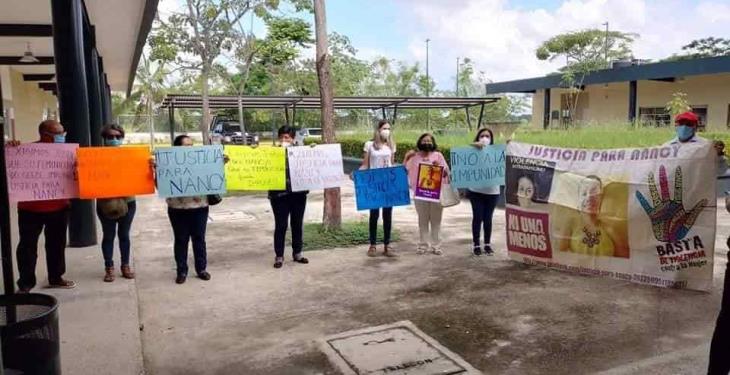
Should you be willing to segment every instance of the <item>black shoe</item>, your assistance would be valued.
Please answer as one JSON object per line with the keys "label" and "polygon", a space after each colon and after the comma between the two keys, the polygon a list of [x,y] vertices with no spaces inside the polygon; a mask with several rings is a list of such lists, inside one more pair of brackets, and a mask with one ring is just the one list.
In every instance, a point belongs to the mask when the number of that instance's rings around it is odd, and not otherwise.
{"label": "black shoe", "polygon": [[186,279],[186,275],[178,275],[175,280],[175,281],[177,284],[181,284],[185,283]]}
{"label": "black shoe", "polygon": [[473,254],[477,256],[480,256],[482,254],[482,250],[481,250],[480,246],[474,246],[473,249]]}
{"label": "black shoe", "polygon": [[275,258],[274,268],[278,269],[282,267],[283,265],[283,258],[282,258],[276,257],[278,258]]}
{"label": "black shoe", "polygon": [[31,289],[32,288],[19,288],[17,292],[15,293],[20,294],[26,294],[30,293]]}
{"label": "black shoe", "polygon": [[309,263],[308,259],[302,256],[298,256],[300,257],[294,257],[294,261],[301,264],[307,264]]}
{"label": "black shoe", "polygon": [[211,279],[211,275],[206,271],[201,271],[203,272],[198,273],[198,279],[199,277],[202,281],[203,280],[207,281]]}
{"label": "black shoe", "polygon": [[490,245],[485,245],[484,252],[485,254],[489,256],[493,256],[494,255],[494,251],[492,249]]}

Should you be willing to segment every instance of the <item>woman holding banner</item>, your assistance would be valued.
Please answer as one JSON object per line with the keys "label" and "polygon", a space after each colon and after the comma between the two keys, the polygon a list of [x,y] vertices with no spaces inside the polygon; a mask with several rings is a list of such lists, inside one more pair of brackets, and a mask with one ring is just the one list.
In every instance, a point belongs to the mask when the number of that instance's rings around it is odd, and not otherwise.
{"label": "woman holding banner", "polygon": [[[396,149],[391,130],[391,125],[385,120],[381,120],[377,125],[373,136],[373,140],[367,141],[364,145],[364,150],[363,162],[360,168],[361,170],[391,167],[394,163]],[[396,257],[397,255],[389,245],[391,236],[392,224],[392,207],[382,207],[384,235],[384,255],[388,257]],[[376,250],[377,228],[380,213],[379,209],[370,210],[369,227],[369,236],[370,246],[367,252],[368,256],[372,257],[376,256]]]}
{"label": "woman holding banner", "polygon": [[[208,196],[197,196],[167,198],[166,202],[168,206],[168,216],[174,233],[174,251],[177,268],[177,276],[175,282],[180,285],[186,281],[188,270],[187,260],[188,256],[188,244],[192,239],[192,244],[195,263],[195,270],[199,278],[203,280],[210,280],[211,276],[206,270],[207,266],[206,233],[209,210]],[[185,135],[180,135],[174,139],[173,146],[194,146],[191,138]]]}
{"label": "woman holding banner", "polygon": [[[490,186],[481,188],[470,188],[468,194],[472,209],[472,234],[473,244],[472,251],[474,255],[478,256],[482,254],[482,249],[485,254],[490,256],[494,254],[491,245],[492,221],[493,214],[500,194],[500,186]],[[493,132],[488,128],[482,128],[477,133],[474,139],[473,146],[480,149],[486,146],[493,145],[494,141]],[[481,247],[480,240],[482,227],[484,232],[484,248]]]}
{"label": "woman holding banner", "polygon": [[433,254],[442,255],[440,236],[440,229],[442,217],[443,207],[438,199],[431,199],[418,193],[422,190],[428,192],[435,190],[440,193],[442,180],[448,177],[448,165],[442,153],[437,150],[437,144],[432,134],[424,133],[418,139],[416,143],[417,151],[411,150],[406,154],[403,162],[408,172],[409,185],[414,194],[414,203],[418,216],[420,240],[417,249],[417,254],[422,254],[430,250]]}
{"label": "woman holding banner", "polygon": [[[302,256],[303,244],[303,219],[306,207],[307,195],[307,191],[292,192],[288,161],[287,158],[286,175],[286,190],[280,191],[269,191],[268,194],[275,220],[274,241],[275,259],[274,268],[280,268],[283,266],[285,246],[285,238],[287,229],[289,222],[291,223],[292,237],[293,261],[302,264],[309,264],[308,259]],[[278,133],[279,142],[282,147],[291,147],[294,143],[296,133],[295,129],[290,126],[286,125],[279,128]]]}
{"label": "woman holding banner", "polygon": [[[103,281],[112,283],[115,279],[113,255],[115,237],[118,237],[121,261],[121,275],[127,279],[134,279],[135,275],[130,266],[131,243],[129,233],[136,210],[136,201],[134,196],[109,199],[99,199],[96,206],[97,214],[101,223],[103,235],[101,245],[105,268],[105,275]],[[102,142],[105,147],[117,147],[122,145],[125,135],[124,129],[118,125],[112,124],[104,127],[101,132]]]}

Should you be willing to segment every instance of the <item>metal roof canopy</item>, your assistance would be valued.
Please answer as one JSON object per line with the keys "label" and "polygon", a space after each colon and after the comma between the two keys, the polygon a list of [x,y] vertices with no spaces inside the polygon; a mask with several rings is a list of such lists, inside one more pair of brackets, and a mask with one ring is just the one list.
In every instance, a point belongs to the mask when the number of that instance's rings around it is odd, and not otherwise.
{"label": "metal roof canopy", "polygon": [[[334,109],[363,109],[378,110],[392,107],[400,109],[458,109],[484,105],[498,101],[499,97],[334,97]],[[320,97],[308,96],[209,96],[209,107],[213,109],[234,109],[239,108],[239,102],[244,109],[270,109],[285,108],[308,109],[321,109]],[[202,108],[202,98],[198,95],[167,95],[161,104],[161,108],[188,109],[197,109]]]}

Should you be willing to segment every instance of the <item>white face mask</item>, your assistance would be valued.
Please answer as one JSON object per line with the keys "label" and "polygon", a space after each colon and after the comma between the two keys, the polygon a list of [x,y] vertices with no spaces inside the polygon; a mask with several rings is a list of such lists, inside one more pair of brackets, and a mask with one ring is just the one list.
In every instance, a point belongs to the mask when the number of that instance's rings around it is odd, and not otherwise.
{"label": "white face mask", "polygon": [[292,144],[292,143],[288,141],[285,141],[281,142],[282,147],[286,148],[291,146]]}
{"label": "white face mask", "polygon": [[384,129],[380,131],[380,134],[383,139],[385,139],[389,138],[390,132],[390,130],[388,129]]}
{"label": "white face mask", "polygon": [[485,137],[480,137],[480,139],[479,140],[481,144],[486,146],[491,144],[491,138],[487,136],[483,136]]}

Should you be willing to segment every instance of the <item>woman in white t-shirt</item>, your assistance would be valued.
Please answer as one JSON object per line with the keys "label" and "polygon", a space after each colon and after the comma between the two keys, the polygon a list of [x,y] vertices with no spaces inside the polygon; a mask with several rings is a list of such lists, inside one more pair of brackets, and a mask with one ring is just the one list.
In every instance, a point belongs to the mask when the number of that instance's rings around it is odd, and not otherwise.
{"label": "woman in white t-shirt", "polygon": [[[468,193],[472,208],[473,219],[472,217],[473,254],[478,256],[482,254],[482,248],[480,244],[481,231],[483,226],[484,234],[484,243],[483,252],[487,255],[494,255],[491,246],[492,218],[500,193],[500,186],[490,186],[481,188],[470,188]],[[494,139],[493,132],[487,128],[483,128],[478,131],[474,141],[473,146],[481,149],[486,146],[494,144]]]}
{"label": "woman in white t-shirt", "polygon": [[[365,143],[363,151],[364,151],[363,162],[360,168],[361,170],[392,167],[393,166],[396,149],[391,132],[391,125],[385,120],[381,120],[377,126],[372,140]],[[389,246],[390,242],[392,226],[392,207],[382,207],[384,234],[384,255],[390,257],[396,257],[394,250]],[[372,257],[376,256],[377,227],[380,214],[380,209],[370,209],[369,228],[369,234],[370,246],[367,252],[368,256]]]}

